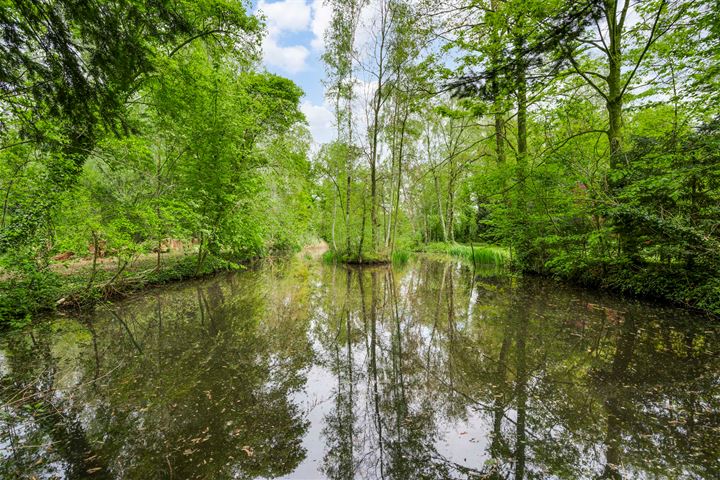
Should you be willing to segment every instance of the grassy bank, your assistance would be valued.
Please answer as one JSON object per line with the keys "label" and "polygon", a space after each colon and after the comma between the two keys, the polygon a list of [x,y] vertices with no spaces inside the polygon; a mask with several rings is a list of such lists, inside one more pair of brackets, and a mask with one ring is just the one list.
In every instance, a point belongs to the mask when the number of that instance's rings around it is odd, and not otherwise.
{"label": "grassy bank", "polygon": [[504,267],[510,264],[510,254],[508,249],[501,247],[489,245],[469,245],[454,243],[442,243],[438,242],[411,248],[404,248],[396,250],[390,255],[383,255],[371,253],[365,253],[362,257],[329,250],[322,255],[324,263],[340,263],[352,265],[372,265],[385,264],[402,265],[408,262],[414,252],[442,256],[449,256],[458,258],[480,267]]}
{"label": "grassy bank", "polygon": [[205,276],[215,273],[243,268],[252,259],[223,256],[208,256],[199,268],[196,255],[166,255],[158,269],[156,254],[138,256],[134,261],[123,265],[109,259],[104,259],[93,268],[92,262],[83,260],[52,264],[48,269],[26,275],[21,278],[6,277],[0,280],[0,329],[20,327],[32,321],[35,316],[59,309],[86,310],[100,302],[123,297],[130,293],[150,286]]}
{"label": "grassy bank", "polygon": [[508,265],[510,261],[510,254],[508,249],[501,247],[489,245],[469,245],[453,243],[432,243],[422,246],[417,250],[423,253],[447,255],[462,259],[472,264],[479,266],[486,266],[503,267]]}
{"label": "grassy bank", "polygon": [[400,249],[395,251],[391,254],[365,253],[361,256],[350,254],[350,255],[332,250],[328,250],[321,256],[324,262],[330,264],[338,263],[352,265],[383,265],[387,264],[400,265],[407,263],[412,253],[409,249]]}

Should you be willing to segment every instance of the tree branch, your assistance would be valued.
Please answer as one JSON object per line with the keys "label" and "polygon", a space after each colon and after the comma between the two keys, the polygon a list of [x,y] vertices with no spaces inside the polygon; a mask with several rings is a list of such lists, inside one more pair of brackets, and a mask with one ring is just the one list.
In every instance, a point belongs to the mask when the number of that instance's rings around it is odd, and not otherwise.
{"label": "tree branch", "polygon": [[193,41],[197,39],[205,36],[212,35],[218,33],[223,33],[221,34],[230,33],[225,30],[221,29],[212,29],[214,30],[205,31],[195,35],[187,39],[179,45],[174,48],[169,54],[168,57],[171,57],[181,49]]}

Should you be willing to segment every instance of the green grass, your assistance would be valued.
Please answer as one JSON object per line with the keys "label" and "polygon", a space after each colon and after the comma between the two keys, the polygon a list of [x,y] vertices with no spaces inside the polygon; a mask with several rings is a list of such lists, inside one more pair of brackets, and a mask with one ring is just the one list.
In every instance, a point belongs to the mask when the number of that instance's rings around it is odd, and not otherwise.
{"label": "green grass", "polygon": [[332,250],[328,250],[322,254],[322,261],[327,264],[332,264],[337,262],[338,258],[338,253]]}
{"label": "green grass", "polygon": [[409,260],[412,252],[408,250],[402,249],[394,252],[389,259],[385,256],[369,253],[364,253],[361,259],[354,255],[348,255],[344,253],[331,250],[326,251],[322,256],[323,262],[327,264],[343,263],[346,264],[359,264],[374,265],[391,263],[398,266],[406,264]]}
{"label": "green grass", "polygon": [[398,250],[392,253],[392,263],[395,265],[404,265],[410,260],[411,252],[407,250]]}
{"label": "green grass", "polygon": [[508,249],[501,247],[489,245],[472,245],[441,243],[431,243],[420,247],[420,251],[426,253],[448,255],[462,259],[478,266],[488,266],[503,267],[507,266],[510,260],[510,254]]}

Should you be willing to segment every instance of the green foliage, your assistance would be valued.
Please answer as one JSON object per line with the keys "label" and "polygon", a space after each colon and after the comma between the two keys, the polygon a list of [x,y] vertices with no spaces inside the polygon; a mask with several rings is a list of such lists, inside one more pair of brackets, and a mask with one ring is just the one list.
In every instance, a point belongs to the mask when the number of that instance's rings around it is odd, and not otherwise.
{"label": "green foliage", "polygon": [[508,265],[510,257],[508,249],[500,247],[488,245],[470,245],[439,243],[430,243],[422,247],[421,251],[426,253],[450,255],[464,260],[471,264],[502,267]]}
{"label": "green foliage", "polygon": [[407,250],[395,250],[392,255],[392,261],[393,265],[405,265],[409,260],[411,256],[411,252]]}
{"label": "green foliage", "polygon": [[31,271],[20,277],[0,281],[0,329],[6,326],[17,327],[27,324],[36,312],[53,308],[55,300],[61,295],[61,285],[59,276],[42,271]]}
{"label": "green foliage", "polygon": [[242,3],[219,0],[152,2],[129,0],[69,1],[48,0],[40,2],[21,0],[0,5],[0,22],[3,47],[0,51],[0,81],[3,85],[1,123],[0,163],[10,162],[10,176],[3,174],[5,195],[0,230],[0,254],[23,244],[39,244],[51,236],[58,205],[67,198],[83,171],[83,166],[101,140],[109,136],[128,136],[135,131],[131,108],[144,93],[144,82],[161,74],[163,63],[190,46],[212,37],[213,44],[234,52],[238,59],[249,55],[236,49],[240,36],[250,41],[260,31],[260,23],[253,17],[247,15]]}
{"label": "green foliage", "polygon": [[[299,106],[302,92],[292,81],[257,69],[261,21],[247,14],[244,3],[225,0],[139,2],[134,0],[7,2],[0,9],[0,79],[5,93],[0,99],[0,279],[2,324],[52,307],[67,291],[93,302],[117,287],[198,275],[272,253],[294,251],[315,234],[331,245],[325,261],[365,264],[407,262],[411,250],[448,254],[478,265],[507,266],[577,282],[668,299],[718,312],[720,187],[717,93],[718,7],[710,1],[669,3],[658,0],[626,5],[634,21],[631,27],[620,2],[537,1],[459,2],[469,18],[439,14],[437,3],[381,0],[371,10],[364,1],[331,1],[332,17],[326,40],[327,92],[335,108],[336,140],[320,147],[311,163],[309,135]],[[373,86],[369,95],[360,95],[360,85]],[[371,35],[358,35],[360,28],[375,28]]]}
{"label": "green foliage", "polygon": [[[653,137],[634,137],[624,166],[609,173],[610,189],[605,190],[581,178],[572,179],[572,170],[562,163],[548,162],[529,179],[536,195],[526,196],[526,215],[515,223],[506,208],[496,209],[494,222],[500,229],[514,232],[515,245],[525,245],[525,251],[515,250],[521,268],[588,285],[599,286],[650,297],[660,298],[717,312],[720,271],[720,239],[716,229],[720,202],[720,162],[717,156],[719,134],[717,124],[712,123],[682,135],[665,135],[656,128],[639,123],[630,126],[638,132],[655,132]],[[638,117],[638,122],[653,122],[667,110],[660,107],[652,114]]]}
{"label": "green foliage", "polygon": [[[95,74],[72,86],[32,58],[34,42],[26,50],[2,50],[0,61],[12,68],[2,74],[20,73],[26,67],[25,85],[49,80],[50,90],[28,90],[23,103],[11,96],[3,97],[3,112],[15,109],[20,115],[4,117],[0,155],[0,190],[3,202],[0,235],[0,287],[3,291],[0,325],[53,307],[65,295],[73,298],[60,303],[88,303],[134,286],[199,275],[273,252],[295,250],[302,244],[311,218],[308,151],[310,142],[298,104],[303,93],[291,80],[254,69],[254,50],[259,43],[257,19],[247,16],[241,3],[218,0],[174,3],[172,16],[162,5],[145,6],[131,1],[90,3],[84,8],[71,2],[44,2],[34,7],[22,1],[0,14],[0,22],[12,23],[28,35],[41,35],[48,28],[68,35],[46,52],[49,64],[75,71],[81,62]],[[182,250],[183,262],[163,258],[167,249]],[[130,23],[134,32],[147,27],[145,38],[125,38]],[[70,258],[66,273],[51,257]],[[88,51],[75,52],[67,46],[75,40]],[[86,128],[83,139],[71,133],[79,124]],[[29,124],[40,137],[28,136]],[[58,109],[42,110],[52,101]],[[228,254],[233,262],[217,263]],[[22,81],[10,76],[3,83]],[[240,51],[240,43],[252,47]],[[104,264],[116,265],[111,272]]]}

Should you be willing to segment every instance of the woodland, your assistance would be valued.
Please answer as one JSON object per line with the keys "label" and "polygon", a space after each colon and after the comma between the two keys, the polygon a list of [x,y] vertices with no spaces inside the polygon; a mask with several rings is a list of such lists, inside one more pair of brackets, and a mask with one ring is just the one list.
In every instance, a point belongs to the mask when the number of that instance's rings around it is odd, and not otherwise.
{"label": "woodland", "polygon": [[500,263],[512,274],[539,274],[574,284],[667,301],[720,315],[720,3],[710,0],[327,0],[333,15],[325,37],[326,96],[334,111],[334,141],[318,146],[299,107],[304,93],[292,80],[269,72],[262,66],[263,16],[239,0],[2,0],[0,10],[0,328],[18,328],[52,309],[85,306],[150,285],[240,268],[257,259],[296,251],[306,244],[327,243],[325,261],[356,264],[403,262],[416,251],[458,255],[473,263]]}

